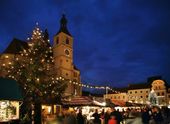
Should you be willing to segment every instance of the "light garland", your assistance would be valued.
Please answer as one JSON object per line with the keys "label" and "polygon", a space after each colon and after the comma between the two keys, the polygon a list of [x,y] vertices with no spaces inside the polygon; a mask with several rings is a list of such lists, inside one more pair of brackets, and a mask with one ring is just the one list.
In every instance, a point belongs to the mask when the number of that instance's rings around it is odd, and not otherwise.
{"label": "light garland", "polygon": [[116,93],[122,93],[119,91],[117,91],[112,88],[108,86],[97,86],[85,84],[81,83],[83,82],[80,83],[66,79],[62,77],[58,77],[56,78],[57,82],[59,80],[64,80],[62,81],[66,80],[71,84],[77,85],[77,86],[86,88],[95,89],[108,90],[109,90]]}

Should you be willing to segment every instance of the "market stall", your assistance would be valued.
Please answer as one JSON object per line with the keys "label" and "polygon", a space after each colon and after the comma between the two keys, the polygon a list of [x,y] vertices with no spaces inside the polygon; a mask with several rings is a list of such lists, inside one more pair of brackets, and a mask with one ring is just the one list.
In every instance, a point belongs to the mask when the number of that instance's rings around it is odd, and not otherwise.
{"label": "market stall", "polygon": [[92,115],[95,111],[97,109],[100,114],[104,108],[105,112],[108,109],[110,109],[110,107],[114,107],[114,105],[110,100],[106,100],[102,98],[91,97],[85,96],[77,96],[70,99],[64,100],[62,102],[64,107],[68,107],[68,110],[75,111],[77,113],[81,108],[83,116],[85,116],[87,120],[88,121],[92,121],[94,118],[93,119]]}
{"label": "market stall", "polygon": [[0,86],[1,84],[0,91],[0,122],[9,122],[15,120],[19,120],[19,110],[22,99],[22,95],[19,87],[16,81],[10,79],[0,78]]}

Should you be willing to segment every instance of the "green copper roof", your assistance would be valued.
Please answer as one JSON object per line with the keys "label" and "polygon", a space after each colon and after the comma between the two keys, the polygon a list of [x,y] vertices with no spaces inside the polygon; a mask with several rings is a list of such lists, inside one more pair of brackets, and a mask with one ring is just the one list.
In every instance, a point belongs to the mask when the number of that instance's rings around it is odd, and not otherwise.
{"label": "green copper roof", "polygon": [[4,78],[0,78],[0,100],[16,100],[21,101],[22,99],[22,94],[18,84],[15,80],[8,79]]}

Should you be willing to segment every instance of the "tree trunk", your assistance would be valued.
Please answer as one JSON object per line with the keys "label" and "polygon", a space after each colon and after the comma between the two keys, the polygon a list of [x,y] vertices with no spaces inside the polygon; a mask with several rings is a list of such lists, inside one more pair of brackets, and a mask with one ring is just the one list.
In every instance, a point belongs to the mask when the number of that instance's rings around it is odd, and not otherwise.
{"label": "tree trunk", "polygon": [[40,101],[36,101],[35,99],[34,106],[34,124],[41,124],[41,102]]}

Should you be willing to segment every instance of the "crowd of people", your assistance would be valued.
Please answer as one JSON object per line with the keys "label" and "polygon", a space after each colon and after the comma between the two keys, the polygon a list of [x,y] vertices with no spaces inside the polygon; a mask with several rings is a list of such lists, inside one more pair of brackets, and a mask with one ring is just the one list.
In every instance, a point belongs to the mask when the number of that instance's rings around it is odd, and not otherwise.
{"label": "crowd of people", "polygon": [[119,109],[116,110],[115,108],[107,109],[106,111],[106,109],[99,112],[99,111],[97,108],[91,115],[92,119],[88,119],[87,116],[82,114],[82,110],[80,108],[77,112],[73,110],[69,111],[64,111],[57,115],[57,124],[170,124],[169,120],[170,116],[170,110],[166,107],[161,109],[158,107],[153,107],[151,108],[137,108],[139,109],[133,108],[127,108],[126,110],[122,110],[120,113]]}

